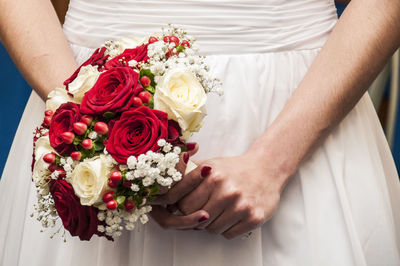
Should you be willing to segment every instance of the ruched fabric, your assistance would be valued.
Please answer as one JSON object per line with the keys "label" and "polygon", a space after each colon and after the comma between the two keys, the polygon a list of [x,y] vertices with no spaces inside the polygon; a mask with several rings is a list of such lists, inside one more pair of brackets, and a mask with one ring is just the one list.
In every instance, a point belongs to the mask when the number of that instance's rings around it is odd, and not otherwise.
{"label": "ruched fabric", "polygon": [[[31,133],[42,117],[44,106],[37,94],[32,93],[18,129],[0,184],[0,201],[3,207],[0,222],[0,265],[111,266],[154,266],[158,265],[191,266],[220,266],[224,265],[275,266],[399,265],[400,189],[395,165],[378,119],[368,94],[364,95],[357,105],[303,163],[287,185],[281,196],[281,202],[274,216],[247,239],[226,240],[220,236],[211,235],[204,231],[185,231],[163,230],[152,221],[133,232],[125,234],[114,242],[95,237],[89,242],[82,242],[67,235],[67,242],[63,244],[61,237],[49,238],[51,230],[40,233],[41,225],[31,217],[36,192],[30,181]],[[333,2],[329,0],[196,0],[183,1],[97,0],[71,0],[64,30],[78,62],[85,60],[95,48],[105,40],[128,35],[144,36],[169,22],[184,26],[190,34],[196,37],[213,73],[222,80],[225,93],[223,97],[210,94],[207,105],[208,115],[201,131],[192,138],[200,144],[200,150],[194,159],[204,159],[220,156],[232,156],[242,154],[273,122],[304,76],[326,40],[336,21]],[[250,173],[242,182],[252,182]]]}

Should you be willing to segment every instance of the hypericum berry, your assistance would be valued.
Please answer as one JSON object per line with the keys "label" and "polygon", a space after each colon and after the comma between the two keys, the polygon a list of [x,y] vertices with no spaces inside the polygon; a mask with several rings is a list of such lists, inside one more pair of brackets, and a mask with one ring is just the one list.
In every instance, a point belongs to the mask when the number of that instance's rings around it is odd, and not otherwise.
{"label": "hypericum berry", "polygon": [[92,123],[93,119],[93,117],[89,115],[83,115],[80,120],[82,122],[86,124],[86,125],[90,125]]}
{"label": "hypericum berry", "polygon": [[51,110],[46,110],[44,114],[46,115],[44,116],[50,116],[50,117],[55,113]]}
{"label": "hypericum berry", "polygon": [[64,169],[60,168],[59,168],[54,171],[58,171],[59,173],[58,177],[60,178],[64,178],[66,175],[66,171]]}
{"label": "hypericum berry", "polygon": [[143,105],[143,104],[142,100],[138,97],[134,97],[132,103],[133,106],[135,107],[139,107]]}
{"label": "hypericum berry", "polygon": [[103,202],[106,203],[114,199],[114,197],[116,194],[115,192],[111,191],[106,193],[103,195]]}
{"label": "hypericum berry", "polygon": [[151,99],[152,96],[150,92],[146,91],[143,91],[139,93],[139,97],[142,101],[144,103],[149,103]]}
{"label": "hypericum berry", "polygon": [[107,184],[109,184],[107,185],[111,188],[116,188],[118,185],[118,183],[114,182],[110,179],[109,179]]}
{"label": "hypericum berry", "polygon": [[51,164],[55,162],[56,157],[54,153],[50,152],[52,153],[47,153],[47,154],[43,156],[43,160],[47,163]]}
{"label": "hypericum berry", "polygon": [[106,123],[102,122],[96,122],[95,126],[94,124],[94,129],[97,133],[102,135],[107,133],[108,131],[108,125]]}
{"label": "hypericum berry", "polygon": [[113,182],[117,183],[117,182],[121,181],[122,177],[122,173],[119,171],[115,171],[110,174],[110,178]]}
{"label": "hypericum berry", "polygon": [[71,157],[73,160],[80,161],[81,157],[82,157],[82,153],[79,151],[73,151],[70,156],[71,156]]}
{"label": "hypericum berry", "polygon": [[171,43],[175,43],[176,46],[178,46],[180,42],[179,38],[175,36],[170,36],[169,39],[170,44]]}
{"label": "hypericum berry", "polygon": [[115,210],[117,207],[117,202],[115,200],[111,200],[107,202],[106,207],[110,210]]}
{"label": "hypericum berry", "polygon": [[136,205],[135,207],[135,204],[133,200],[126,200],[124,204],[126,211],[130,211],[134,209],[135,209]]}
{"label": "hypericum berry", "polygon": [[132,184],[132,181],[124,181],[123,184],[123,186],[127,188],[131,188]]}
{"label": "hypericum berry", "polygon": [[158,40],[156,37],[152,36],[149,38],[149,42],[148,40],[149,44],[159,41]]}
{"label": "hypericum berry", "polygon": [[87,125],[85,123],[81,122],[77,122],[73,124],[73,129],[76,134],[81,135],[85,133],[87,129]]}
{"label": "hypericum berry", "polygon": [[168,59],[170,57],[178,54],[176,50],[175,52],[174,49],[169,49],[166,55]]}
{"label": "hypericum berry", "polygon": [[49,164],[48,170],[51,172],[53,172],[58,169],[58,166],[55,164],[51,164],[50,166]]}
{"label": "hypericum berry", "polygon": [[181,44],[181,45],[186,47],[189,48],[190,48],[190,44],[187,40],[183,40]]}
{"label": "hypericum berry", "polygon": [[165,36],[163,39],[163,40],[165,43],[169,43],[170,41],[170,36]]}
{"label": "hypericum berry", "polygon": [[81,144],[84,149],[91,149],[93,147],[93,143],[91,139],[84,139]]}
{"label": "hypericum berry", "polygon": [[141,84],[145,87],[148,87],[151,83],[151,82],[150,78],[146,76],[142,76],[140,79]]}
{"label": "hypericum berry", "polygon": [[65,143],[70,144],[72,143],[75,137],[75,134],[71,132],[65,132],[60,135],[60,136],[63,140]]}
{"label": "hypericum berry", "polygon": [[48,116],[45,116],[44,121],[45,124],[49,126],[50,126],[52,117]]}

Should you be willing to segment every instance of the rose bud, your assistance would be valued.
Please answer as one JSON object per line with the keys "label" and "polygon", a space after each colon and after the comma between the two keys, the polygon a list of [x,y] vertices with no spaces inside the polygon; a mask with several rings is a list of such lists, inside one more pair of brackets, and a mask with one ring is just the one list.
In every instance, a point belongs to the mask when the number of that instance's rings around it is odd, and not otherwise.
{"label": "rose bud", "polygon": [[149,38],[149,42],[148,40],[149,44],[151,44],[157,42],[158,40],[156,37],[152,36]]}
{"label": "rose bud", "polygon": [[136,205],[135,207],[135,204],[133,200],[126,200],[124,204],[126,211],[130,211],[134,209],[135,209]]}
{"label": "rose bud", "polygon": [[109,184],[107,185],[111,188],[116,188],[118,185],[119,184],[114,182],[110,179],[109,179],[107,184]]}
{"label": "rose bud", "polygon": [[143,91],[139,93],[139,97],[142,101],[144,103],[149,103],[151,99],[152,96],[150,92],[146,91]]}
{"label": "rose bud", "polygon": [[110,174],[110,178],[113,182],[117,183],[118,182],[122,179],[122,175],[120,171],[115,171]]}
{"label": "rose bud", "polygon": [[151,82],[150,78],[146,76],[142,76],[140,79],[140,83],[145,87],[148,87],[151,83]]}
{"label": "rose bud", "polygon": [[133,106],[135,107],[139,107],[143,105],[143,104],[142,100],[138,97],[134,97],[132,103]]}
{"label": "rose bud", "polygon": [[70,156],[71,156],[71,157],[73,160],[80,161],[81,157],[82,157],[82,153],[79,151],[73,151]]}
{"label": "rose bud", "polygon": [[44,123],[49,126],[50,126],[52,117],[48,116],[47,115],[44,119]]}
{"label": "rose bud", "polygon": [[84,139],[81,144],[84,149],[91,149],[93,147],[93,143],[91,139]]}
{"label": "rose bud", "polygon": [[98,122],[94,125],[94,129],[97,133],[102,135],[107,133],[108,131],[108,127],[106,123],[102,122]]}
{"label": "rose bud", "polygon": [[47,163],[51,164],[55,162],[56,157],[54,153],[47,153],[47,154],[43,156],[43,160]]}
{"label": "rose bud", "polygon": [[92,122],[93,121],[93,117],[89,115],[83,115],[80,120],[82,122],[89,126]]}
{"label": "rose bud", "polygon": [[116,194],[115,192],[111,191],[106,193],[103,196],[103,202],[106,203],[112,200],[113,200],[113,199]]}
{"label": "rose bud", "polygon": [[114,200],[109,200],[111,201],[107,202],[106,207],[110,210],[115,210],[117,207],[117,202]]}
{"label": "rose bud", "polygon": [[53,172],[58,169],[58,166],[55,164],[51,164],[50,166],[49,164],[48,170],[51,172]]}
{"label": "rose bud", "polygon": [[75,134],[71,132],[65,132],[60,135],[60,136],[66,144],[71,144],[73,141],[75,137]]}
{"label": "rose bud", "polygon": [[50,116],[50,117],[55,113],[51,110],[46,110],[45,112],[45,116]]}
{"label": "rose bud", "polygon": [[73,124],[73,128],[74,132],[78,135],[80,135],[84,134],[87,129],[87,125],[85,123],[81,122],[77,122]]}
{"label": "rose bud", "polygon": [[180,42],[179,38],[175,36],[170,36],[169,39],[170,44],[171,43],[175,43],[176,46],[178,46]]}
{"label": "rose bud", "polygon": [[186,47],[189,48],[190,48],[190,44],[187,40],[183,40],[181,44],[181,45]]}

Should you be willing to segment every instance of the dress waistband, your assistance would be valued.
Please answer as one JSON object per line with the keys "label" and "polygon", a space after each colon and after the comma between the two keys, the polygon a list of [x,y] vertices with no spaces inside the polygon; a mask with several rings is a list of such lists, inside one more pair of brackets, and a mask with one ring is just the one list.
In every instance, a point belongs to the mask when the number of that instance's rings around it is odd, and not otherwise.
{"label": "dress waistband", "polygon": [[189,34],[195,36],[203,54],[236,54],[276,52],[290,50],[314,49],[322,47],[337,20],[336,9],[332,0],[184,0],[178,1],[170,0],[71,0],[64,25],[64,31],[69,41],[73,44],[93,48],[100,46],[107,39],[117,39],[124,36],[143,36],[158,32],[169,23],[186,29]]}

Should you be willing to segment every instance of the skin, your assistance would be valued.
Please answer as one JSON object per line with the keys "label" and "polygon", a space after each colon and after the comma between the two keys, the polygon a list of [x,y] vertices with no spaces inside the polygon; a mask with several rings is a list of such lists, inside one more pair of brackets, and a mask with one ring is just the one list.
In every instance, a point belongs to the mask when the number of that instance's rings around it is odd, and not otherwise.
{"label": "skin", "polygon": [[[215,234],[220,234],[229,239],[239,236],[260,226],[269,220],[278,206],[282,190],[304,160],[346,115],[357,103],[389,58],[400,45],[400,0],[353,0],[346,9],[327,41],[300,84],[272,125],[254,143],[243,155],[234,157],[214,158],[198,163],[199,168],[185,176],[177,188],[160,197],[156,204],[176,204],[185,215],[181,216],[174,215],[157,206],[152,215],[163,228],[179,228],[184,223],[186,228],[197,228],[201,228]],[[200,223],[192,213],[201,209],[207,212],[207,221]],[[205,166],[212,166],[212,171],[207,177],[201,177],[201,168]],[[250,182],[242,182],[243,178]]]}
{"label": "skin", "polygon": [[[359,100],[385,63],[400,44],[400,0],[353,0],[346,10],[301,83],[276,119],[263,135],[256,140],[246,153],[235,157],[213,158],[203,162],[196,162],[199,166],[187,175],[168,192],[155,201],[152,216],[165,229],[184,229],[203,228],[212,233],[221,234],[229,239],[240,235],[260,226],[271,218],[279,203],[281,193],[285,185],[297,170],[301,163],[324,138],[345,116]],[[60,85],[76,69],[77,65],[50,2],[45,0],[15,1],[0,0],[0,38],[16,64],[30,85],[44,100],[51,89]],[[185,215],[174,215],[164,204],[176,205]],[[211,166],[213,170],[206,176],[200,175],[204,166]],[[178,166],[182,173],[186,166],[182,159]],[[249,182],[242,183],[243,177],[248,177]],[[191,156],[198,150],[197,146],[194,151],[189,152]]]}

